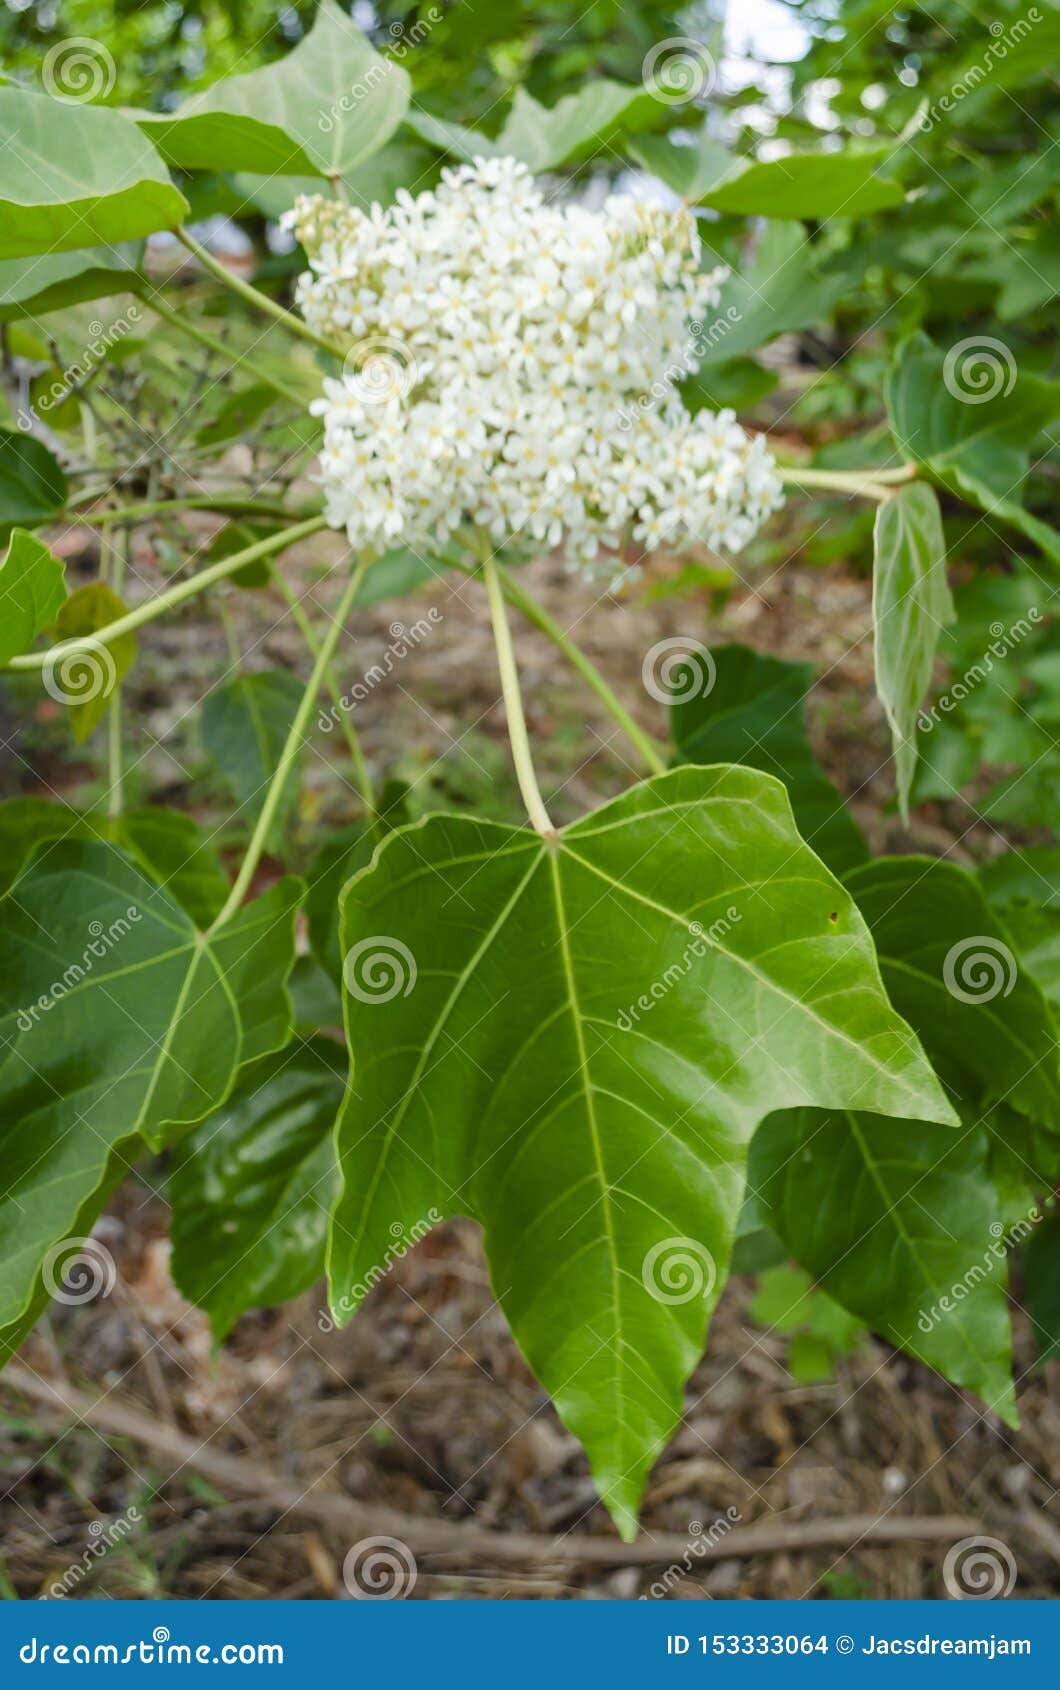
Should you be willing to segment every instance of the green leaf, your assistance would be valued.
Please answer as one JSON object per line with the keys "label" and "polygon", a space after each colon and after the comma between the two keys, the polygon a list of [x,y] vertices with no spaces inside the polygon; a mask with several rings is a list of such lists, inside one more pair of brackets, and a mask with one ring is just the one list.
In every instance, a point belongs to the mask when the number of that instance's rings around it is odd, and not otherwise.
{"label": "green leaf", "polygon": [[34,318],[87,301],[126,292],[141,292],[147,284],[140,270],[143,252],[142,242],[129,242],[118,245],[55,253],[43,253],[24,258],[0,260],[0,322],[8,322],[24,316]]}
{"label": "green leaf", "polygon": [[305,907],[310,951],[337,986],[342,983],[342,953],[339,928],[339,906],[341,890],[352,875],[368,865],[376,847],[387,833],[408,822],[407,786],[401,781],[389,781],[380,796],[378,815],[374,822],[359,821],[337,830],[326,838],[314,857],[306,876],[307,888]]}
{"label": "green leaf", "polygon": [[[252,825],[261,808],[302,697],[303,688],[297,677],[287,670],[266,670],[236,676],[213,691],[203,703],[199,729],[204,748],[218,765],[239,804],[242,818]],[[298,791],[298,771],[295,765],[286,782],[274,826],[270,831],[268,849],[278,850]]]}
{"label": "green leaf", "polygon": [[184,168],[216,168],[270,175],[343,176],[380,148],[403,120],[411,91],[408,75],[396,60],[384,58],[333,0],[321,0],[308,35],[281,59],[239,76],[226,77],[186,99],[173,113],[136,112],[136,120],[170,164]]}
{"label": "green leaf", "polygon": [[65,504],[68,491],[67,479],[57,459],[41,442],[19,431],[0,429],[0,540],[6,539],[16,525],[32,525],[45,521]]}
{"label": "green leaf", "polygon": [[49,1249],[75,1234],[84,1210],[112,1177],[112,1156],[123,1154],[135,1136],[156,1149],[222,1104],[242,1064],[280,1047],[290,1035],[290,1004],[283,986],[293,960],[294,919],[301,883],[284,880],[209,937],[200,936],[187,914],[112,845],[66,840],[45,849],[29,864],[0,904],[0,944],[5,963],[0,983],[0,1089],[4,1127],[3,1183],[0,1201],[0,1321],[6,1341],[16,1342],[39,1303],[41,1270]]}
{"label": "green leaf", "polygon": [[1019,530],[1053,560],[1060,563],[1060,533],[1025,509],[1020,500],[1029,465],[1029,449],[1035,438],[1060,414],[1060,385],[1019,373],[1012,349],[995,337],[972,336],[958,342],[945,355],[920,332],[899,344],[885,382],[885,398],[895,438],[904,455],[924,465],[939,483]]}
{"label": "green leaf", "polygon": [[693,145],[680,145],[663,136],[644,136],[628,144],[627,150],[632,158],[657,177],[689,204],[695,204],[732,170],[734,159],[730,149],[700,129]]}
{"label": "green leaf", "polygon": [[1015,941],[1021,964],[1039,984],[1060,1029],[1060,848],[1042,847],[1007,853],[980,868],[979,879],[990,905],[1000,913],[1006,928]]}
{"label": "green leaf", "polygon": [[71,103],[0,87],[0,258],[19,258],[126,241],[178,224],[188,207],[151,144],[119,111],[95,105]]}
{"label": "green leaf", "polygon": [[826,154],[793,154],[766,162],[743,159],[734,160],[726,174],[714,185],[699,194],[698,203],[725,213],[781,219],[810,219],[818,221],[836,217],[858,216],[902,203],[905,197],[901,184],[882,173],[893,167],[895,154],[890,147],[861,152],[851,150]]}
{"label": "green leaf", "polygon": [[946,577],[946,551],[937,496],[924,482],[913,482],[885,500],[878,508],[874,526],[873,614],[876,687],[891,729],[899,803],[903,819],[908,820],[909,792],[916,765],[918,712],[931,682],[940,632],[956,616]]}
{"label": "green leaf", "polygon": [[787,787],[799,833],[836,875],[868,859],[867,845],[839,795],[815,759],[806,734],[804,699],[814,677],[813,666],[761,655],[742,645],[731,645],[700,653],[690,652],[675,679],[670,723],[679,761],[702,764],[733,762],[760,769],[781,779]]}
{"label": "green leaf", "polygon": [[190,815],[156,806],[131,808],[115,819],[98,812],[79,812],[58,801],[26,797],[0,803],[0,893],[5,893],[36,846],[45,840],[82,839],[108,839],[121,846],[143,871],[164,888],[190,914],[197,926],[205,928],[219,913],[230,887],[214,848]]}
{"label": "green leaf", "polygon": [[215,1339],[220,1342],[243,1312],[291,1300],[323,1274],[328,1211],[338,1184],[332,1130],[345,1088],[345,1052],[336,1041],[320,1037],[267,1057],[247,1069],[220,1112],[205,1121],[175,1150],[170,1184],[174,1280],[186,1297],[208,1313]]}
{"label": "green leaf", "polygon": [[275,388],[267,383],[253,383],[225,395],[217,409],[195,431],[195,440],[201,446],[218,446],[234,439],[242,438],[280,398]]}
{"label": "green leaf", "polygon": [[702,370],[751,351],[780,334],[794,332],[827,320],[837,300],[849,291],[849,280],[842,271],[831,273],[820,267],[815,249],[800,225],[775,221],[766,225],[747,260],[723,285],[719,304],[711,323],[710,343],[703,349]]}
{"label": "green leaf", "polygon": [[931,1060],[965,1111],[971,1113],[1000,1100],[1055,1132],[1060,1130],[1060,1082],[1057,1077],[1056,1034],[1047,1005],[1035,981],[1018,964],[1008,929],[989,907],[973,875],[954,864],[918,856],[883,858],[845,876],[845,882],[871,929],[888,993],[897,1010],[926,1038],[929,1027]]}
{"label": "green leaf", "polygon": [[1060,1355],[1060,1214],[1053,1212],[1038,1224],[1028,1244],[1024,1260],[1025,1296],[1040,1365]]}
{"label": "green leaf", "polygon": [[94,582],[75,590],[62,604],[54,625],[55,642],[78,642],[47,660],[43,673],[45,689],[68,708],[71,728],[78,743],[86,742],[106,712],[107,705],[134,661],[137,650],[136,634],[128,631],[106,645],[92,638],[99,630],[128,613],[123,601],[103,582]]}
{"label": "green leaf", "polygon": [[522,829],[442,815],[394,833],[344,893],[345,1009],[353,1077],[337,1132],[343,1184],[329,1243],[329,1279],[336,1318],[347,1318],[384,1263],[392,1234],[415,1235],[440,1214],[468,1213],[483,1225],[493,1284],[519,1344],[566,1422],[586,1447],[599,1490],[624,1534],[631,1535],[647,1471],[680,1417],[683,1384],[701,1354],[708,1317],[725,1277],[744,1190],[746,1147],[761,1116],[797,1101],[951,1119],[949,1107],[912,1034],[886,1003],[868,933],[851,899],[797,835],[783,785],[751,768],[681,768],[642,784],[546,843]]}
{"label": "green leaf", "polygon": [[442,559],[424,558],[409,548],[396,548],[382,554],[372,564],[365,575],[356,597],[356,605],[363,607],[407,594],[446,575],[446,564]]}
{"label": "green leaf", "polygon": [[[433,150],[415,143],[392,141],[342,176],[342,189],[351,206],[367,212],[374,202],[387,206],[393,202],[398,189],[407,188],[413,193],[434,187],[442,164]],[[319,177],[278,176],[237,173],[231,184],[241,199],[252,204],[270,218],[277,219],[293,206],[298,195],[320,193],[321,185]]]}
{"label": "green leaf", "polygon": [[416,134],[444,152],[471,163],[476,157],[516,157],[535,174],[607,149],[620,133],[658,121],[659,103],[643,88],[601,79],[587,83],[576,93],[560,99],[552,109],[542,106],[521,87],[516,89],[508,119],[496,139],[414,108],[405,121]]}
{"label": "green leaf", "polygon": [[762,1123],[752,1145],[749,1178],[765,1208],[767,1220],[794,1255],[836,1301],[898,1347],[937,1370],[954,1383],[975,1391],[1010,1424],[1016,1424],[1004,1256],[990,1249],[1002,1226],[998,1199],[987,1169],[987,1136],[971,1120],[959,1131],[911,1119],[896,1120],[865,1112],[804,1110],[779,1112]]}
{"label": "green leaf", "polygon": [[14,656],[27,652],[43,629],[53,622],[66,596],[65,566],[49,549],[28,532],[17,528],[12,531],[6,556],[0,562],[0,664],[5,664]]}

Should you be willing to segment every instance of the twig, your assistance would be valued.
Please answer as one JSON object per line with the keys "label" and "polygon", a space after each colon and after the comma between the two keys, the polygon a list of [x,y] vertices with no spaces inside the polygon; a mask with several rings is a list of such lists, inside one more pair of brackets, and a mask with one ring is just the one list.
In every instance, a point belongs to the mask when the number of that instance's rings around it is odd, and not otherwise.
{"label": "twig", "polygon": [[[699,1564],[701,1537],[646,1533],[633,1545],[608,1537],[579,1537],[492,1531],[480,1526],[407,1515],[381,1505],[358,1503],[341,1493],[295,1484],[269,1473],[260,1461],[227,1455],[107,1395],[94,1398],[72,1386],[52,1384],[17,1362],[6,1370],[5,1381],[46,1410],[74,1417],[110,1437],[131,1439],[180,1468],[191,1467],[222,1490],[240,1492],[281,1515],[295,1512],[335,1528],[352,1542],[362,1536],[383,1533],[405,1542],[415,1553],[506,1564],[537,1563],[609,1566],[652,1565],[680,1561],[692,1552]],[[981,1527],[973,1517],[867,1516],[764,1522],[734,1529],[719,1537],[713,1551],[719,1559],[897,1542],[953,1542],[976,1534]]]}

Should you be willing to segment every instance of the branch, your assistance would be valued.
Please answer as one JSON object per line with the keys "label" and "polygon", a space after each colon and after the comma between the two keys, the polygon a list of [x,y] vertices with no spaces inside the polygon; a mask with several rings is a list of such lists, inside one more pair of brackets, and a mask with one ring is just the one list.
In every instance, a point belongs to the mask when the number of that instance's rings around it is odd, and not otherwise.
{"label": "branch", "polygon": [[627,1545],[614,1538],[498,1532],[480,1526],[409,1515],[375,1503],[358,1503],[341,1492],[290,1482],[268,1471],[261,1462],[215,1450],[140,1410],[114,1400],[112,1390],[95,1397],[72,1386],[49,1382],[15,1361],[6,1369],[6,1382],[49,1413],[71,1416],[107,1437],[130,1439],[177,1468],[191,1467],[223,1491],[248,1495],[279,1516],[297,1512],[332,1527],[349,1541],[379,1533],[394,1536],[418,1554],[505,1564],[540,1563],[600,1566],[662,1565],[689,1560],[695,1565],[725,1559],[908,1542],[954,1542],[981,1532],[981,1524],[973,1517],[865,1515],[823,1519],[765,1521],[731,1529],[700,1557],[697,1547],[703,1537],[645,1532],[637,1542]]}
{"label": "branch", "polygon": [[88,636],[66,640],[42,653],[29,653],[14,657],[3,667],[13,671],[41,670],[65,653],[76,651],[87,643],[94,647],[111,644],[123,635],[156,618],[175,606],[258,559],[269,556],[318,531],[325,526],[326,518],[320,515],[260,541],[208,567],[197,574],[149,600]]}

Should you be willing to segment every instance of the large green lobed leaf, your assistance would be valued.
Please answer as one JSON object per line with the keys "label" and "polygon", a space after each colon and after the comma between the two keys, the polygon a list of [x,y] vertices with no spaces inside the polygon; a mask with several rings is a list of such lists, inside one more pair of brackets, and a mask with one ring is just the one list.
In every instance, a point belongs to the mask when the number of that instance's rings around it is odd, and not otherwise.
{"label": "large green lobed leaf", "polygon": [[186,202],[173,183],[152,144],[120,112],[99,106],[71,103],[9,88],[0,88],[0,260],[124,242],[176,224],[187,210]]}
{"label": "large green lobed leaf", "polygon": [[189,916],[113,845],[71,840],[43,846],[0,903],[0,1128],[3,1144],[0,1202],[0,1351],[16,1346],[41,1307],[41,1268],[50,1248],[84,1228],[95,1204],[101,1204],[132,1148],[145,1142],[156,1149],[222,1104],[242,1065],[283,1046],[290,1034],[290,1005],[284,985],[292,964],[299,881],[282,881],[209,936],[199,933]]}
{"label": "large green lobed leaf", "polygon": [[644,783],[547,843],[521,829],[443,815],[395,833],[344,892],[345,1006],[352,1076],[337,1135],[343,1184],[328,1249],[335,1316],[346,1319],[378,1275],[395,1233],[416,1236],[438,1214],[470,1214],[483,1225],[494,1287],[525,1355],[587,1451],[600,1492],[624,1535],[632,1535],[648,1468],[672,1431],[726,1273],[744,1190],[747,1147],[759,1119],[776,1108],[809,1104],[864,1108],[948,1123],[954,1117],[914,1035],[887,1003],[867,929],[851,898],[797,835],[784,786],[753,769],[684,767]]}
{"label": "large green lobed leaf", "polygon": [[334,0],[322,0],[309,33],[293,50],[278,61],[240,75],[224,78],[184,101],[172,114],[136,112],[136,120],[171,164],[187,168],[215,169],[221,160],[226,170],[272,175],[343,176],[380,148],[402,121],[411,92],[408,75],[396,60],[384,58]]}

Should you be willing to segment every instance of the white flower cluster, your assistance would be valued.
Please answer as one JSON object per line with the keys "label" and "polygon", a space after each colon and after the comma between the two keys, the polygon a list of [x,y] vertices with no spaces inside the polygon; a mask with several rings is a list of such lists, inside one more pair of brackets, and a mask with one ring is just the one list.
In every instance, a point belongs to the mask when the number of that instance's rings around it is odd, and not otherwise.
{"label": "white flower cluster", "polygon": [[446,170],[437,189],[364,213],[320,197],[302,198],[287,217],[311,262],[297,290],[307,324],[348,351],[341,379],[328,379],[314,409],[326,422],[321,464],[330,524],[345,528],[357,550],[403,543],[428,552],[468,524],[487,531],[497,546],[512,537],[565,547],[571,566],[587,568],[630,533],[645,551],[691,538],[731,552],[741,549],[781,498],[780,482],[763,440],[748,438],[729,411],[688,413],[675,384],[697,369],[697,319],[717,304],[723,271],[704,272],[693,215],[611,196],[601,210],[547,205],[524,166],[505,157]]}

